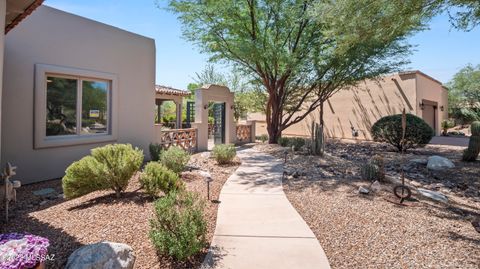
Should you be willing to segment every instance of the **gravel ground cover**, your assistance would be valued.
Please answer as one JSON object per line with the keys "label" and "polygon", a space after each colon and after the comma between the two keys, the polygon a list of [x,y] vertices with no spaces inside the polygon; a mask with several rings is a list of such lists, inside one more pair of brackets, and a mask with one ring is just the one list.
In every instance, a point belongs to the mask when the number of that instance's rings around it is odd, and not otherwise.
{"label": "gravel ground cover", "polygon": [[[140,187],[137,174],[131,181],[122,198],[117,199],[112,191],[98,191],[73,200],[63,200],[62,195],[61,180],[55,180],[23,186],[17,193],[17,202],[11,209],[12,218],[8,224],[1,223],[0,233],[15,232],[26,232],[45,237],[50,240],[49,254],[54,254],[54,261],[47,261],[47,268],[63,268],[69,255],[80,246],[104,240],[128,244],[133,248],[136,256],[135,268],[194,268],[199,267],[207,251],[207,245],[202,253],[188,261],[181,263],[157,254],[148,236],[149,228],[149,221],[153,215],[153,200],[144,194]],[[185,182],[188,190],[198,192],[201,196],[206,198],[207,187],[204,178],[198,174],[199,170],[208,171],[214,180],[210,185],[211,200],[216,200],[224,183],[240,164],[237,158],[233,164],[220,166],[204,152],[192,155],[187,171],[182,173],[182,178]],[[205,216],[208,223],[208,231],[207,238],[210,242],[214,233],[218,203],[212,202],[206,202]],[[35,196],[32,192],[51,187],[54,191],[44,196]]]}
{"label": "gravel ground cover", "polygon": [[[407,168],[406,176],[408,182],[414,186],[441,192],[447,195],[450,203],[444,204],[424,199],[416,195],[407,202],[410,206],[400,206],[386,200],[397,200],[391,193],[392,186],[387,183],[381,183],[381,190],[373,194],[364,195],[357,192],[360,186],[369,187],[370,183],[360,179],[359,166],[375,154],[380,154],[385,158],[387,174],[398,178],[402,158],[387,146],[369,142],[361,142],[355,143],[331,140],[327,145],[325,158],[320,158],[299,153],[295,154],[289,153],[285,169],[287,173],[284,177],[284,189],[289,200],[309,225],[319,240],[326,253],[332,268],[480,268],[480,234],[473,228],[472,221],[480,216],[480,162],[464,163],[460,161],[462,149],[457,147],[429,146],[423,149],[412,150],[405,156],[406,160],[437,155],[447,157],[455,163],[456,167],[447,172],[431,173],[423,166],[412,166]],[[283,159],[285,149],[276,145],[258,144],[256,148]]]}

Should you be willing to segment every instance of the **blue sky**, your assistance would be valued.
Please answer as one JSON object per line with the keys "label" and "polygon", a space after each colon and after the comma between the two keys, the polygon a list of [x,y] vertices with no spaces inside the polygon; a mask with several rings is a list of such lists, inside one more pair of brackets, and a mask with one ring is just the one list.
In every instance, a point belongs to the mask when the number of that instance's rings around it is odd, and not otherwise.
{"label": "blue sky", "polygon": [[[196,72],[200,72],[207,63],[208,56],[200,54],[197,48],[183,39],[181,35],[181,26],[174,15],[163,9],[157,7],[154,0],[45,0],[46,5],[98,21],[155,39],[156,45],[156,83],[183,89],[191,82]],[[480,63],[480,26],[469,32],[458,31],[451,28],[447,15],[441,15],[434,18],[430,23],[430,29],[416,34],[410,38],[410,44],[417,45],[410,58],[411,62],[405,69],[418,69],[439,80],[444,83],[448,82],[457,71],[468,63],[476,65]],[[165,1],[158,1],[161,5],[165,6]]]}

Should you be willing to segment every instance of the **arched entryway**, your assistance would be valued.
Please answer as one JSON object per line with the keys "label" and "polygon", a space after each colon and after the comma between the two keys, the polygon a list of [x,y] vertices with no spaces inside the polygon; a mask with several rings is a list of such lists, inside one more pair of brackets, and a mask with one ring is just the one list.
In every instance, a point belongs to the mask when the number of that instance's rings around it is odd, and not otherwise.
{"label": "arched entryway", "polygon": [[[198,129],[197,146],[199,151],[207,150],[215,144],[232,144],[236,142],[236,124],[233,117],[234,101],[234,93],[230,92],[228,87],[210,84],[209,85],[205,85],[195,91],[195,122],[192,126]],[[209,127],[209,110],[210,110],[213,120]],[[209,144],[209,138],[210,140],[210,147]]]}

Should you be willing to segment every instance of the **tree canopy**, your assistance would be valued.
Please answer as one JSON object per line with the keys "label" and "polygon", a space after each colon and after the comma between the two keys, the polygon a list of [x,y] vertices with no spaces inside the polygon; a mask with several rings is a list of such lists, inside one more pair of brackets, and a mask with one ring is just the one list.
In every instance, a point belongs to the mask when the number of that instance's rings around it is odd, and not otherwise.
{"label": "tree canopy", "polygon": [[447,10],[451,21],[454,27],[458,29],[469,31],[480,24],[480,0],[441,0],[441,1]]}
{"label": "tree canopy", "polygon": [[468,123],[472,121],[480,119],[480,64],[476,66],[468,65],[458,71],[451,80],[447,83],[449,104],[449,109],[451,116],[459,120],[463,123]]}
{"label": "tree canopy", "polygon": [[263,112],[265,109],[265,101],[266,97],[264,93],[260,91],[257,83],[245,79],[240,73],[234,70],[230,74],[225,74],[217,71],[214,66],[209,64],[200,72],[196,73],[196,77],[194,79],[195,83],[189,83],[188,89],[193,92],[196,89],[205,84],[215,84],[225,86],[235,93],[234,106],[234,115],[235,119],[245,118],[248,112]]}
{"label": "tree canopy", "polygon": [[433,14],[433,6],[430,1],[408,0],[367,0],[363,1],[347,0],[328,1],[314,0],[246,0],[242,1],[224,0],[206,1],[192,0],[170,0],[169,5],[170,9],[177,14],[183,25],[183,34],[186,39],[194,43],[204,52],[210,55],[210,60],[231,64],[245,76],[258,82],[268,97],[266,101],[266,119],[270,142],[275,143],[284,129],[302,120],[309,114],[323,104],[323,100],[337,91],[358,81],[398,70],[406,61],[410,46],[405,40],[407,36],[423,28],[425,20]]}

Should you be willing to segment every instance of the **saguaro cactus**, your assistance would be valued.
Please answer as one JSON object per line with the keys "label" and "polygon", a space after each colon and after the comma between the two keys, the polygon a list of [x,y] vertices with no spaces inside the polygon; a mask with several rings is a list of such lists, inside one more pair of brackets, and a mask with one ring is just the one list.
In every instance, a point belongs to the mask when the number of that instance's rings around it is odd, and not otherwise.
{"label": "saguaro cactus", "polygon": [[477,158],[480,152],[480,121],[476,121],[472,123],[471,128],[471,132],[472,134],[470,138],[468,148],[464,151],[463,158],[462,156],[463,161],[475,161]]}
{"label": "saguaro cactus", "polygon": [[315,123],[312,124],[311,137],[311,151],[313,155],[316,155],[323,156],[324,152],[325,143],[325,139],[322,125]]}

